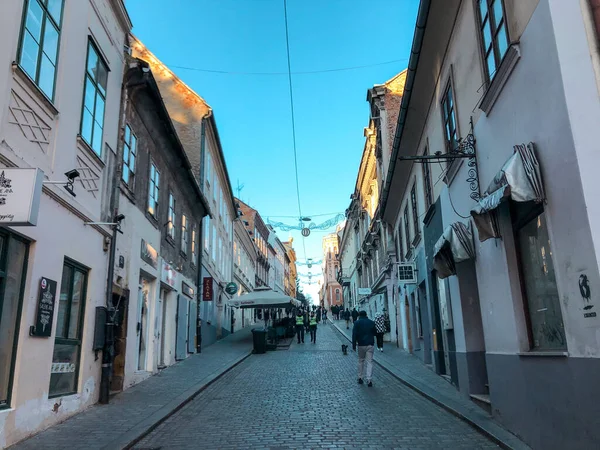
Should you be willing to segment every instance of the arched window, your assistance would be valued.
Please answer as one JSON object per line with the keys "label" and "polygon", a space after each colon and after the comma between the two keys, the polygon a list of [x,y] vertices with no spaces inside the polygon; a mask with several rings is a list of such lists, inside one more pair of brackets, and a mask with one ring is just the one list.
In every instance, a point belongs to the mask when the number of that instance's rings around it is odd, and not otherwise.
{"label": "arched window", "polygon": [[336,289],[336,302],[339,302],[340,300],[340,290],[338,289]]}

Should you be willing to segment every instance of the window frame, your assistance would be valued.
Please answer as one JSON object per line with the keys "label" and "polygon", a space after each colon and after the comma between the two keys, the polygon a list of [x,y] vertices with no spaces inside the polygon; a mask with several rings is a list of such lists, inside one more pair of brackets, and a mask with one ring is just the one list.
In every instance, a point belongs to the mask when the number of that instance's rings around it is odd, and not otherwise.
{"label": "window frame", "polygon": [[418,224],[418,206],[417,201],[416,184],[416,178],[412,186],[410,193],[410,197],[413,227],[414,229],[415,241],[419,235],[420,237],[420,230]]}
{"label": "window frame", "polygon": [[196,266],[197,265],[198,257],[198,226],[195,222],[192,226],[192,264]]}
{"label": "window frame", "polygon": [[174,196],[172,191],[169,191],[168,207],[167,226],[167,237],[174,241],[176,235],[175,231],[176,223],[176,200]]}
{"label": "window frame", "polygon": [[[77,359],[78,363],[74,381],[74,391],[60,393],[50,394],[50,385],[48,389],[48,399],[72,395],[76,394],[78,391],[79,377],[82,364],[81,359],[81,354],[83,338],[83,332],[89,277],[89,268],[65,256],[63,263],[63,273],[67,265],[73,270],[69,282],[69,305],[65,315],[67,319],[65,326],[67,333],[67,337],[57,337],[58,327],[58,322],[56,323],[53,353],[55,344],[64,345],[70,345],[78,347]],[[84,277],[82,289],[81,302],[77,327],[79,338],[68,338],[68,331],[70,326],[73,290],[73,284],[76,271],[83,273]],[[60,296],[60,290],[62,290],[62,272],[61,275],[61,285],[57,296]],[[58,308],[60,308],[60,303],[58,302]]]}
{"label": "window frame", "polygon": [[411,239],[410,231],[409,218],[409,208],[408,201],[404,208],[403,219],[404,226],[405,230],[404,229],[406,236],[406,250],[405,254],[407,260],[410,253]]}
{"label": "window frame", "polygon": [[[543,214],[548,214],[543,204],[533,206],[530,210],[525,213],[520,214],[516,211],[518,207],[513,201],[509,201],[509,207],[512,224],[514,246],[517,263],[520,289],[523,301],[522,305],[525,321],[529,347],[529,351],[550,352],[564,352],[568,351],[568,345],[565,332],[565,341],[564,348],[540,348],[535,346],[535,341],[533,331],[533,323],[531,317],[531,310],[527,291],[523,260],[523,254],[521,249],[519,231]],[[565,321],[563,311],[559,300],[558,305],[564,330]],[[546,215],[545,220],[548,227],[548,216]],[[553,269],[556,274],[556,269],[552,260]],[[560,294],[557,284],[557,294]],[[518,206],[523,207],[523,204]]]}
{"label": "window frame", "polygon": [[[459,137],[460,136],[456,110],[456,98],[451,75],[450,75],[440,102],[442,113],[441,117],[444,135],[444,140],[447,154],[458,149]],[[454,147],[452,147],[452,135],[449,140],[450,131],[448,125],[450,121],[450,115],[454,126],[453,131],[454,138],[455,138]],[[451,108],[447,108],[449,98],[448,94],[451,94]],[[453,161],[447,163],[449,167]]]}
{"label": "window frame", "polygon": [[[109,67],[103,56],[99,49],[99,47],[90,36],[88,40],[87,52],[84,73],[84,77],[82,103],[80,120],[79,135],[82,139],[99,158],[102,158],[102,149],[104,126],[104,121],[106,114],[106,100],[108,89],[108,81]],[[84,113],[86,108],[85,104],[87,80],[89,75],[88,72],[88,67],[90,55],[90,49],[94,50],[98,58],[98,62],[103,64],[105,66],[107,75],[107,84],[104,95],[99,89],[97,82],[90,77],[90,79],[94,87],[94,110],[92,114],[92,129],[91,142],[89,142],[83,134],[83,123]],[[102,134],[100,141],[100,148],[98,152],[93,146],[95,124],[96,120],[96,109],[97,95],[99,94],[103,97],[104,105],[101,128]]]}
{"label": "window frame", "polygon": [[[484,76],[487,86],[491,83],[511,45],[511,41],[510,32],[507,21],[506,6],[503,0],[474,0],[474,7],[476,10],[477,26],[480,46],[480,53],[482,60],[482,64],[484,71]],[[490,8],[495,1],[501,2],[502,16],[501,21],[505,31],[506,37],[506,49],[504,54],[500,55],[498,40],[498,29],[497,18],[493,14],[493,24],[491,19]],[[487,59],[491,49],[494,54],[495,69],[494,73],[490,73]],[[488,49],[486,46],[484,34],[485,25],[489,26],[491,42]],[[481,11],[481,2],[486,2],[486,16],[482,18]],[[484,18],[488,21],[484,25]]]}
{"label": "window frame", "polygon": [[10,361],[10,368],[7,387],[6,403],[0,403],[0,411],[11,408],[12,406],[12,393],[14,385],[15,371],[17,360],[17,349],[18,349],[25,290],[28,274],[27,268],[28,268],[30,248],[30,241],[5,229],[0,228],[0,234],[5,240],[5,246],[0,253],[0,277],[3,281],[0,281],[0,320],[2,315],[6,283],[4,281],[8,259],[9,240],[14,239],[20,241],[25,247],[25,252],[22,270],[22,277],[20,285],[19,296],[16,307],[15,328],[15,338],[12,345]]}
{"label": "window frame", "polygon": [[186,215],[182,213],[181,224],[181,237],[180,241],[181,246],[180,251],[186,256],[188,252],[189,240],[189,228],[188,223],[189,221]]}
{"label": "window frame", "polygon": [[[64,14],[64,6],[65,0],[61,0],[61,11],[58,25],[47,7],[47,0],[25,0],[23,4],[22,18],[20,28],[16,59],[18,65],[33,83],[40,92],[53,104],[56,94],[56,84],[59,60],[60,60],[60,52],[62,32],[62,26]],[[36,76],[32,77],[23,66],[22,61],[25,34],[27,31],[26,27],[27,15],[30,4],[34,1],[42,8],[43,16],[40,32],[40,39],[37,59],[36,64]],[[46,24],[49,18],[57,30],[57,42],[56,55],[54,67],[52,94],[48,95],[41,87],[39,83],[40,68],[44,51],[43,49],[45,37]]]}
{"label": "window frame", "polygon": [[[426,161],[422,163],[422,171],[424,186],[424,193],[426,208],[427,211],[433,203],[433,187],[431,175],[431,171],[430,162]],[[424,157],[428,155],[428,146],[425,146],[423,153]]]}
{"label": "window frame", "polygon": [[[123,147],[122,170],[121,181],[133,192],[135,185],[135,173],[137,158],[137,137],[128,123],[125,126],[123,137]],[[126,168],[128,172],[128,181],[125,181],[124,176]],[[133,154],[133,171],[131,168],[131,157]],[[127,142],[127,129],[129,133],[129,142]],[[135,145],[131,146],[132,138],[133,138]],[[126,151],[128,156],[125,160]]]}
{"label": "window frame", "polygon": [[[159,200],[160,192],[160,172],[155,164],[151,158],[149,166],[148,188],[147,203],[146,211],[153,219],[158,219]],[[156,198],[152,197],[151,196],[151,188],[153,184],[157,193]],[[152,168],[154,168],[155,173],[158,177],[158,185],[151,175],[152,173]],[[151,213],[150,209],[150,200],[151,198],[155,201],[154,209]]]}

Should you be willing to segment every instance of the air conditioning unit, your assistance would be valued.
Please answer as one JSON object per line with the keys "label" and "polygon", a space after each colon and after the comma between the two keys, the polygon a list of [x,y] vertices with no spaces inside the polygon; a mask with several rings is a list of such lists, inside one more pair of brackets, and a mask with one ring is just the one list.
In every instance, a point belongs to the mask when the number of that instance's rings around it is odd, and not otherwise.
{"label": "air conditioning unit", "polygon": [[417,284],[417,279],[416,268],[414,263],[398,263],[398,282],[408,284]]}

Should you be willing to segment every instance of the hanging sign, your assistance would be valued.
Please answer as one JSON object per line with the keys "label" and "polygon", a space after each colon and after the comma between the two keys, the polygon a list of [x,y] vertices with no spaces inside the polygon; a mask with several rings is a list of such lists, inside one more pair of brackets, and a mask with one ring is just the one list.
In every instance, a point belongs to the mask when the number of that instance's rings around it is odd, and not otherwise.
{"label": "hanging sign", "polygon": [[0,224],[15,226],[35,226],[37,223],[44,174],[40,169],[34,168],[4,168],[0,170]]}
{"label": "hanging sign", "polygon": [[213,278],[211,277],[204,277],[203,280],[203,288],[202,297],[203,301],[213,301]]}
{"label": "hanging sign", "polygon": [[230,295],[234,295],[237,292],[238,288],[237,284],[233,282],[231,282],[227,284],[225,289],[226,293]]}
{"label": "hanging sign", "polygon": [[182,281],[182,293],[187,296],[193,299],[194,297],[194,289],[186,283],[184,282],[186,281]]}
{"label": "hanging sign", "polygon": [[37,305],[36,324],[30,328],[30,335],[38,337],[50,337],[52,329],[52,324],[53,320],[57,282],[46,278],[42,277],[40,281]]}
{"label": "hanging sign", "polygon": [[301,233],[303,237],[308,237],[310,234],[310,229],[308,228],[302,228],[302,229]]}

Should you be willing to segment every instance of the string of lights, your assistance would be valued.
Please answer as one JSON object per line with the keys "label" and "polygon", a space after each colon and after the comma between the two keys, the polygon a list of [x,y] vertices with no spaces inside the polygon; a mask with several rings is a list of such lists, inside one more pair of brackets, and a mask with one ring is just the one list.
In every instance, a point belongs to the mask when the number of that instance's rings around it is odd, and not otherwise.
{"label": "string of lights", "polygon": [[274,228],[278,228],[283,231],[289,231],[296,230],[300,231],[305,228],[312,230],[326,230],[336,226],[345,219],[345,215],[340,213],[335,216],[319,224],[312,222],[307,226],[303,224],[303,220],[301,218],[296,226],[291,224],[272,220],[268,217],[267,222]]}

